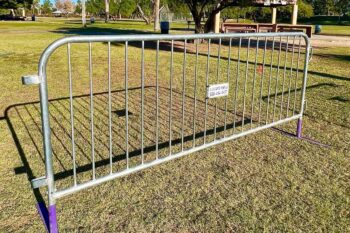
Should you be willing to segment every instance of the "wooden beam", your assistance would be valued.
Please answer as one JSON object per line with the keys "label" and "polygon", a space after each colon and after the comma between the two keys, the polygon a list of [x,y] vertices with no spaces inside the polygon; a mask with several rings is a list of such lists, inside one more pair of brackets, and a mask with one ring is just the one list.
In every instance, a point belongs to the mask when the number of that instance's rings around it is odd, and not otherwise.
{"label": "wooden beam", "polygon": [[272,9],[272,15],[271,22],[272,24],[276,24],[277,13],[277,9],[278,8],[274,7]]}

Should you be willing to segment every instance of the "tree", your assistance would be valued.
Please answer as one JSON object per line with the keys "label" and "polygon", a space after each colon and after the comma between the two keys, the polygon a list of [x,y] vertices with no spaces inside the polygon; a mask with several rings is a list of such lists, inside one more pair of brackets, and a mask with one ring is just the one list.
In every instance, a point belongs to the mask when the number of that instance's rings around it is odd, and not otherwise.
{"label": "tree", "polygon": [[221,16],[222,17],[224,22],[228,19],[233,19],[235,18],[237,22],[239,22],[239,18],[241,18],[241,17],[245,19],[249,16],[255,20],[253,21],[256,21],[255,16],[258,9],[257,7],[243,7],[239,6],[241,7],[228,7],[223,10],[222,9]]}
{"label": "tree", "polygon": [[159,23],[159,10],[160,0],[155,0],[154,3],[155,3],[154,6],[154,31],[156,31],[160,29],[159,26],[160,28]]}
{"label": "tree", "polygon": [[109,0],[104,0],[105,10],[105,23],[108,23],[109,21]]}
{"label": "tree", "polygon": [[136,7],[139,15],[146,23],[147,24],[151,24],[152,20],[153,20],[154,6],[154,0],[136,0]]}
{"label": "tree", "polygon": [[[313,9],[312,5],[300,0],[298,2],[298,16],[302,18],[308,18],[312,16],[313,16]],[[278,17],[282,19],[282,20],[286,20],[290,19],[290,15],[291,15],[293,10],[291,4],[290,6],[284,7],[280,7],[278,11]]]}
{"label": "tree", "polygon": [[55,5],[56,9],[61,11],[66,14],[74,12],[74,6],[71,0],[56,0]]}
{"label": "tree", "polygon": [[81,14],[82,12],[82,5],[81,0],[77,0],[75,7],[75,12],[73,13],[77,14]]}
{"label": "tree", "polygon": [[60,11],[64,10],[63,9],[63,1],[61,0],[55,0],[55,8]]}
{"label": "tree", "polygon": [[130,17],[136,8],[136,4],[134,0],[114,0],[110,1],[110,14],[115,15],[117,15],[120,19],[123,15],[123,17]]}
{"label": "tree", "polygon": [[40,5],[39,0],[33,0],[31,5],[32,13],[33,14],[35,14],[37,11],[38,10],[40,9]]}
{"label": "tree", "polygon": [[104,12],[104,1],[102,0],[88,0],[86,3],[86,8],[87,12],[88,12],[93,15],[99,15]]}
{"label": "tree", "polygon": [[334,8],[336,12],[339,16],[338,20],[338,24],[342,23],[341,22],[341,16],[344,15],[349,12],[350,8],[350,0],[335,0],[334,3]]}
{"label": "tree", "polygon": [[33,2],[33,0],[0,0],[0,8],[7,9],[16,9],[22,7],[29,7]]}
{"label": "tree", "polygon": [[44,0],[43,5],[42,3],[41,8],[42,14],[47,14],[45,15],[52,13],[52,6],[53,6],[50,0]]}
{"label": "tree", "polygon": [[[214,22],[215,15],[226,8],[232,6],[241,6],[241,7],[250,5],[252,2],[252,0],[196,0],[176,0],[179,4],[183,3],[187,5],[192,15],[193,19],[195,23],[195,32],[198,33],[208,32],[212,30]],[[204,26],[200,23],[206,14],[207,19]]]}

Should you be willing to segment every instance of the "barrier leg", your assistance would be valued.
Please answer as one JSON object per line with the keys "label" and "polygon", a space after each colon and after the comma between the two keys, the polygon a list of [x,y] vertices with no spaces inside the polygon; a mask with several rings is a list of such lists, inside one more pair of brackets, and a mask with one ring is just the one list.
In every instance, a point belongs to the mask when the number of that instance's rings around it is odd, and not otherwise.
{"label": "barrier leg", "polygon": [[302,136],[302,119],[300,119],[302,118],[298,119],[297,124],[297,130],[296,134],[297,138],[301,138]]}
{"label": "barrier leg", "polygon": [[37,205],[37,209],[42,220],[44,224],[45,228],[48,233],[58,233],[58,228],[56,210],[56,206],[54,205],[49,206],[49,207],[47,210],[45,203],[41,202],[40,201]]}
{"label": "barrier leg", "polygon": [[49,207],[49,221],[50,229],[50,233],[58,233],[57,214],[56,216],[56,205],[52,205],[50,206]]}

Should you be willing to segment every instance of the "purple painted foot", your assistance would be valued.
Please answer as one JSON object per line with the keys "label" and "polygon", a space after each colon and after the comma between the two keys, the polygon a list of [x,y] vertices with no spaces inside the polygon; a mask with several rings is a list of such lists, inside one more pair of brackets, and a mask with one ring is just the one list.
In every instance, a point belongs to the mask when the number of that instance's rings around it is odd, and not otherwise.
{"label": "purple painted foot", "polygon": [[58,233],[57,214],[56,216],[56,207],[55,205],[51,205],[50,207],[49,205],[49,211],[48,209],[49,215],[49,219],[50,233]]}
{"label": "purple painted foot", "polygon": [[297,133],[296,134],[297,138],[302,138],[302,119],[298,119],[297,124]]}
{"label": "purple painted foot", "polygon": [[45,226],[46,231],[49,233],[56,233],[58,232],[58,228],[56,210],[56,206],[54,205],[49,206],[49,209],[47,209],[45,203],[41,202],[37,203],[37,209],[42,220]]}

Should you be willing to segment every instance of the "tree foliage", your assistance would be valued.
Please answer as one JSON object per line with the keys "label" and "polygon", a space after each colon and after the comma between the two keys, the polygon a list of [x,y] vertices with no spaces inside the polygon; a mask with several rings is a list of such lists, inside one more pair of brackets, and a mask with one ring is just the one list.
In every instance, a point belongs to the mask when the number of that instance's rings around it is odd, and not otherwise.
{"label": "tree foliage", "polygon": [[0,0],[0,8],[7,9],[16,9],[21,7],[25,7],[29,8],[32,5],[33,1],[34,0]]}
{"label": "tree foliage", "polygon": [[[208,32],[213,29],[214,18],[217,13],[223,10],[228,7],[235,6],[241,6],[239,7],[249,6],[252,2],[252,0],[175,0],[179,4],[185,4],[187,5],[195,23],[195,32],[198,33]],[[206,15],[206,20],[204,26],[201,23],[204,17]]]}
{"label": "tree foliage", "polygon": [[55,3],[55,5],[56,9],[62,12],[67,14],[68,13],[73,13],[74,11],[74,5],[71,0],[56,0]]}
{"label": "tree foliage", "polygon": [[[116,15],[126,17],[130,17],[135,10],[136,8],[136,2],[133,0],[110,0],[109,3],[109,13],[112,15]],[[86,8],[88,13],[95,15],[100,15],[105,14],[105,1],[103,0],[88,0],[86,3]]]}

